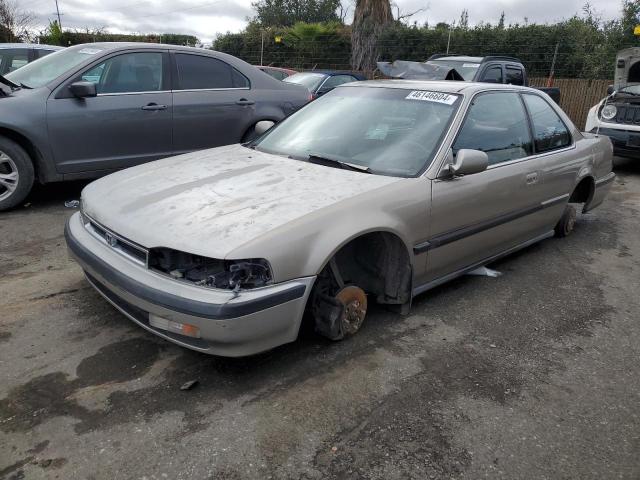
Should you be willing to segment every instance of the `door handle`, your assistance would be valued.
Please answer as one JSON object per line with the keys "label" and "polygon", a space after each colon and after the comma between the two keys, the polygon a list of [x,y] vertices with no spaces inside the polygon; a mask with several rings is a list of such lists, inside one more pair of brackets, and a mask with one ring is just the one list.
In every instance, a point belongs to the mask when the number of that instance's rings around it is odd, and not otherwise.
{"label": "door handle", "polygon": [[527,185],[531,185],[537,183],[538,181],[538,174],[537,172],[533,172],[526,175],[526,183]]}
{"label": "door handle", "polygon": [[166,110],[167,109],[167,105],[159,105],[155,103],[150,103],[140,108],[143,110],[148,111]]}
{"label": "door handle", "polygon": [[235,102],[238,105],[251,105],[255,104],[255,101],[246,99],[247,98],[242,98]]}

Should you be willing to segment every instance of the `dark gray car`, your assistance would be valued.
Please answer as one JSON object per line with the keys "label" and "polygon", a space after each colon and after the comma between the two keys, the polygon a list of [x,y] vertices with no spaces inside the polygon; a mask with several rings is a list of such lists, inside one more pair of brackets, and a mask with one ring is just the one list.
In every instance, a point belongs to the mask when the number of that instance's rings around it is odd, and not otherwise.
{"label": "dark gray car", "polygon": [[25,198],[36,179],[42,183],[76,179],[95,178],[122,168],[177,154],[249,140],[254,134],[254,126],[261,120],[279,121],[309,101],[307,90],[301,86],[284,83],[265,75],[254,67],[232,56],[208,50],[156,44],[97,43],[74,46],[50,55],[1,78],[0,111],[0,210],[13,207]]}

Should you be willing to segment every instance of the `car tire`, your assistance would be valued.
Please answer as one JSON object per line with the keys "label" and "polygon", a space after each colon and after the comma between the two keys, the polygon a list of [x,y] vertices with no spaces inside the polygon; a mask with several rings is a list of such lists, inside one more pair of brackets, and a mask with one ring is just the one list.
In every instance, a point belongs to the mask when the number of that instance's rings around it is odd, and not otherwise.
{"label": "car tire", "polygon": [[568,236],[573,230],[575,225],[576,219],[576,212],[575,208],[571,205],[567,205],[564,212],[562,216],[554,228],[555,236],[559,238],[563,238]]}
{"label": "car tire", "polygon": [[14,207],[21,203],[27,196],[31,190],[33,185],[35,176],[33,164],[27,152],[19,145],[13,141],[5,137],[0,137],[0,212]]}

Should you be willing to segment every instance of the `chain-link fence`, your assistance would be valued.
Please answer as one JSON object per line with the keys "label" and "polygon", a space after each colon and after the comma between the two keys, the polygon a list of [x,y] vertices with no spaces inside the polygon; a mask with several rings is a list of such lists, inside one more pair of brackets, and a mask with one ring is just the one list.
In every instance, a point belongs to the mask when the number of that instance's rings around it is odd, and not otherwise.
{"label": "chain-link fence", "polygon": [[[556,78],[613,79],[615,56],[619,49],[636,45],[632,43],[605,44],[569,41],[548,42],[515,40],[486,42],[466,42],[462,39],[433,38],[413,37],[409,34],[396,35],[392,29],[376,42],[380,60],[386,61],[401,60],[424,61],[435,53],[448,53],[452,55],[477,56],[498,55],[512,56],[520,59],[525,66],[530,77],[548,76],[553,68]],[[334,69],[347,70],[351,68],[351,39],[349,30],[339,30],[332,33],[316,35],[311,38],[302,38],[289,34],[278,35],[249,33],[229,34],[218,39],[213,45],[214,49],[226,52],[252,63],[299,69]],[[363,72],[371,75],[375,72]]]}

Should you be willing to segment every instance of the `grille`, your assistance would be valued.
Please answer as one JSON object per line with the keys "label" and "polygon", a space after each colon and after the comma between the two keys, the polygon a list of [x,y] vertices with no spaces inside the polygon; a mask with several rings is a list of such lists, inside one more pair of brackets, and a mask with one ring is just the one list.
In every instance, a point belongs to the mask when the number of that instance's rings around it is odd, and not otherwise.
{"label": "grille", "polygon": [[640,124],[640,105],[616,105],[617,109],[617,114],[615,118],[615,123],[626,124]]}
{"label": "grille", "polygon": [[146,265],[147,261],[148,251],[144,248],[107,229],[92,219],[87,216],[86,218],[88,222],[86,225],[94,234],[115,250],[124,255],[142,264]]}

